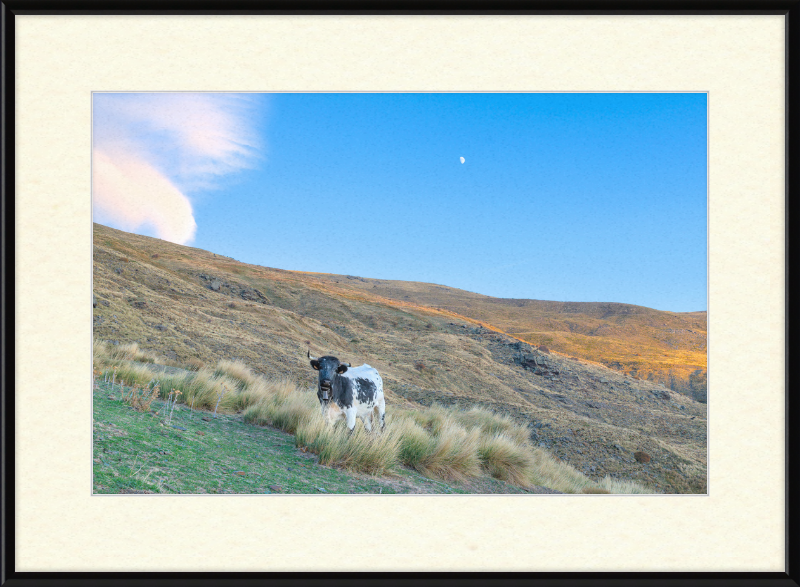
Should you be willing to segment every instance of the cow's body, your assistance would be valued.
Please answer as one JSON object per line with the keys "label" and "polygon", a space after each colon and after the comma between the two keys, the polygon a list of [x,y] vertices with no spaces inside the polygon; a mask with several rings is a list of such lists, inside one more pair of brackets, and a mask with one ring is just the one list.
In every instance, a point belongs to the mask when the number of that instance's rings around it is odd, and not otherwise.
{"label": "cow's body", "polygon": [[372,430],[372,420],[375,408],[379,411],[379,424],[382,429],[385,423],[385,404],[382,380],[377,370],[366,364],[351,369],[348,364],[340,363],[336,357],[326,356],[311,361],[312,366],[319,371],[318,394],[323,414],[331,425],[344,418],[350,431],[354,429],[356,418],[361,419],[367,432]]}

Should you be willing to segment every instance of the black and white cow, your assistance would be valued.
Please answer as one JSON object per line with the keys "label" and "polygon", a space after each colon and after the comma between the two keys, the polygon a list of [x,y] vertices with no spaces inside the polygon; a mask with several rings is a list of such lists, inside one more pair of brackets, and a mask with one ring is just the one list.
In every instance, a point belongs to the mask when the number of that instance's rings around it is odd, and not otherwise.
{"label": "black and white cow", "polygon": [[349,363],[342,363],[334,356],[312,357],[309,350],[308,355],[311,366],[319,372],[317,393],[323,413],[331,426],[343,417],[352,432],[356,422],[356,417],[360,418],[368,432],[372,430],[372,421],[375,407],[378,409],[381,429],[385,426],[385,404],[382,380],[377,370],[366,364],[352,369]]}

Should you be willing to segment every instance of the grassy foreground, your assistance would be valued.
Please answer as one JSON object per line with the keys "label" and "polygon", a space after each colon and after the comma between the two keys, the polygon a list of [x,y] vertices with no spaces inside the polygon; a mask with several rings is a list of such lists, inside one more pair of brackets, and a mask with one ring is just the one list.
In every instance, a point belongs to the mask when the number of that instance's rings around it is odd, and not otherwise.
{"label": "grassy foreground", "polygon": [[529,442],[529,429],[509,418],[476,406],[467,411],[435,406],[425,409],[387,409],[387,428],[380,434],[368,434],[359,422],[352,435],[342,425],[332,428],[324,423],[315,394],[284,380],[269,380],[257,375],[241,362],[220,361],[215,367],[188,365],[197,371],[165,370],[154,364],[157,358],[133,345],[108,346],[96,340],[94,354],[97,381],[94,396],[95,422],[95,489],[99,492],[130,491],[200,493],[335,492],[444,492],[481,493],[531,491],[543,487],[565,493],[653,493],[649,489],[635,483],[606,478],[597,483]]}
{"label": "grassy foreground", "polygon": [[[101,380],[94,392],[94,493],[103,494],[135,493],[230,494],[316,494],[485,493],[524,493],[521,488],[487,477],[470,484],[449,484],[430,479],[412,470],[400,469],[390,476],[376,477],[320,465],[314,455],[297,447],[293,436],[271,427],[258,427],[243,423],[240,416],[219,413],[215,419],[209,412],[188,409],[185,405],[176,405],[170,425],[155,414],[139,412],[122,401],[119,384],[111,391],[111,384]],[[160,411],[167,405],[163,400],[156,400],[151,407]]]}

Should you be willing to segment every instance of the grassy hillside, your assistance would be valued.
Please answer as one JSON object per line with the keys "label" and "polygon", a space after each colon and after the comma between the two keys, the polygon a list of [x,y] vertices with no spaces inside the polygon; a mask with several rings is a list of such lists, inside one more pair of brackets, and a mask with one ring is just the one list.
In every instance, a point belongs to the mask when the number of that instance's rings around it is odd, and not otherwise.
{"label": "grassy hillside", "polygon": [[[530,427],[530,441],[593,479],[612,478],[635,480],[667,492],[705,492],[706,422],[705,405],[652,381],[638,379],[594,363],[540,350],[521,341],[526,333],[507,324],[518,307],[486,302],[485,307],[508,309],[507,314],[481,314],[471,306],[473,294],[461,292],[468,302],[450,306],[441,302],[455,290],[427,284],[413,284],[420,292],[401,284],[341,276],[319,276],[249,265],[209,252],[95,225],[93,266],[95,295],[94,330],[96,338],[118,344],[134,342],[180,365],[213,365],[222,359],[240,359],[260,375],[291,380],[304,390],[313,387],[316,373],[307,365],[306,352],[335,355],[353,364],[368,363],[379,369],[384,380],[389,410],[415,409],[435,403],[466,408],[479,403]],[[587,328],[583,314],[564,312],[560,319],[576,322],[575,331]],[[436,304],[422,295],[426,289],[444,292]],[[598,306],[596,321],[611,321]],[[636,452],[648,454],[648,462],[636,460]]]}
{"label": "grassy hillside", "polygon": [[599,363],[632,376],[663,384],[670,389],[691,395],[700,401],[706,401],[706,356],[707,312],[673,313],[628,304],[563,302],[495,298],[444,286],[424,283],[380,280],[333,275],[312,274],[317,278],[347,290],[366,292],[393,300],[442,309],[492,325],[505,332],[537,346],[544,345],[550,350]]}
{"label": "grassy hillside", "polygon": [[[467,411],[439,406],[415,409],[393,408],[382,431],[370,434],[359,423],[351,434],[344,426],[329,427],[323,418],[314,390],[300,390],[291,382],[260,377],[239,361],[220,360],[214,368],[200,368],[195,371],[162,365],[158,356],[140,349],[136,343],[113,346],[95,340],[93,359],[95,374],[93,414],[94,427],[94,479],[96,492],[166,492],[191,493],[248,492],[308,492],[308,477],[326,483],[316,491],[342,493],[369,492],[369,487],[406,492],[654,493],[650,487],[606,477],[596,482],[532,444],[528,428],[505,416],[476,407]],[[263,491],[264,481],[283,480],[281,485],[269,485],[270,491]],[[361,472],[373,477],[366,484]],[[299,451],[286,450],[291,442]]]}
{"label": "grassy hillside", "polygon": [[[458,483],[447,483],[426,477],[409,468],[398,468],[393,476],[381,477],[357,473],[319,464],[316,455],[297,446],[293,436],[271,427],[258,427],[245,424],[239,415],[222,413],[213,418],[211,412],[189,409],[187,405],[178,404],[169,425],[155,414],[137,412],[121,400],[121,388],[100,380],[93,394],[94,430],[94,492],[99,493],[238,493],[255,494],[288,493],[320,494],[325,493],[521,493],[525,490],[489,476]],[[154,411],[163,411],[166,402],[160,400],[153,403]]]}

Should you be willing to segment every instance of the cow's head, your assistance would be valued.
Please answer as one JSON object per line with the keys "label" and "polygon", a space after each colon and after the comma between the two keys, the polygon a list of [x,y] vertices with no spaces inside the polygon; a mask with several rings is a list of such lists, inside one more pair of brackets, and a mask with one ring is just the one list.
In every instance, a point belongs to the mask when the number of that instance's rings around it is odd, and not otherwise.
{"label": "cow's head", "polygon": [[340,362],[336,357],[330,356],[325,356],[318,358],[310,356],[310,349],[308,355],[312,367],[319,372],[318,385],[318,398],[323,405],[328,403],[332,397],[334,379],[337,374],[345,373],[351,364]]}

